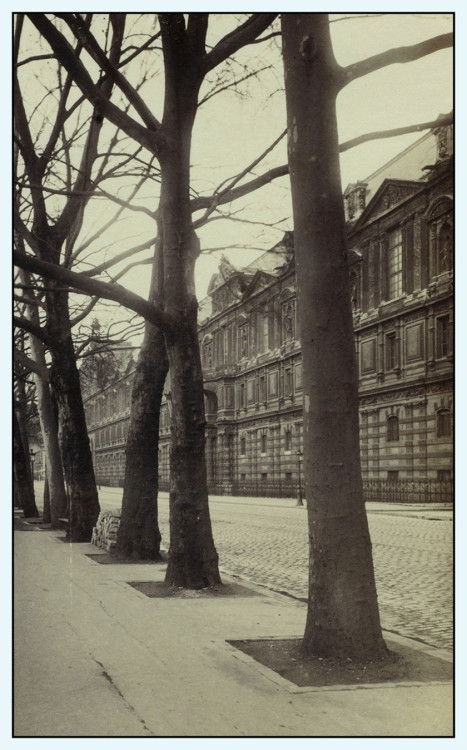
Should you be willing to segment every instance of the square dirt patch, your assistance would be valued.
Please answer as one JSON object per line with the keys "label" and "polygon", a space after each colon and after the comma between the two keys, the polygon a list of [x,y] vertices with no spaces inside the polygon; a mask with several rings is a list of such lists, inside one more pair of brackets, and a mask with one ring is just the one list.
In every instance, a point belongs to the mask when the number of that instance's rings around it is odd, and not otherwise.
{"label": "square dirt patch", "polygon": [[200,599],[216,597],[241,597],[260,596],[261,594],[251,589],[235,583],[218,584],[198,590],[186,589],[170,586],[164,582],[139,581],[135,581],[126,583],[150,598],[168,598],[191,599]]}
{"label": "square dirt patch", "polygon": [[87,557],[100,564],[106,565],[137,564],[141,565],[148,564],[165,564],[167,561],[167,556],[163,553],[161,553],[161,560],[142,560],[130,558],[111,553],[98,553],[96,554],[86,554]]}
{"label": "square dirt patch", "polygon": [[453,673],[452,664],[422,651],[387,640],[389,654],[385,661],[360,663],[327,658],[304,657],[301,650],[301,639],[274,639],[231,640],[227,642],[298,687],[327,687],[343,685],[370,685],[386,683],[448,681],[452,679]]}

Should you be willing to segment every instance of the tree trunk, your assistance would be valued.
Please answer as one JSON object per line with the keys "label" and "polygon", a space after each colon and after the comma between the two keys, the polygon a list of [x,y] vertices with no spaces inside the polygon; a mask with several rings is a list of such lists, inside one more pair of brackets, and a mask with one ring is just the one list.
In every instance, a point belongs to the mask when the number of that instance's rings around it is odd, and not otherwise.
{"label": "tree trunk", "polygon": [[303,646],[305,652],[316,655],[352,658],[379,658],[386,653],[380,625],[368,524],[364,505],[360,463],[358,407],[358,384],[346,249],[346,235],[340,174],[336,114],[336,75],[338,68],[333,55],[327,16],[323,14],[282,14],[282,22],[289,145],[289,167],[292,190],[298,306],[304,375],[304,459],[310,547],[309,603]]}
{"label": "tree trunk", "polygon": [[[121,517],[116,548],[118,554],[137,559],[159,559],[161,535],[158,524],[158,457],[160,409],[164,385],[168,369],[168,363],[163,333],[150,323],[146,321],[144,338],[137,364],[131,399],[131,414],[126,449],[126,458],[124,488]],[[151,302],[157,301],[161,279],[160,263],[161,259],[160,246],[161,241],[160,236],[156,244],[150,295]]]}
{"label": "tree trunk", "polygon": [[16,408],[13,411],[13,447],[14,469],[15,493],[16,500],[23,511],[24,517],[29,518],[36,518],[40,516],[35,502],[34,492],[28,447],[24,445]]}
{"label": "tree trunk", "polygon": [[51,524],[52,517],[51,514],[50,491],[48,479],[46,470],[44,481],[43,500],[43,523]]}
{"label": "tree trunk", "polygon": [[[71,542],[89,542],[100,511],[82,398],[79,377],[72,340],[66,292],[50,292],[46,293],[47,313],[47,333],[54,343],[50,350],[52,360],[50,381],[53,395],[57,404],[59,429],[58,435],[68,496],[69,537]],[[48,282],[52,287],[56,282]]]}
{"label": "tree trunk", "polygon": [[209,511],[205,457],[205,422],[203,384],[198,339],[196,309],[187,312],[185,326],[180,325],[171,342],[167,346],[170,364],[172,413],[171,433],[172,441],[170,457],[170,545],[168,566],[165,581],[171,585],[186,588],[197,589],[219,583],[218,557],[213,541]]}
{"label": "tree trunk", "polygon": [[160,153],[161,179],[160,217],[163,236],[164,310],[171,325],[165,339],[170,368],[172,415],[171,419],[170,486],[170,549],[165,581],[172,586],[196,589],[219,583],[218,556],[213,541],[209,511],[205,456],[205,422],[203,382],[197,326],[197,304],[194,281],[194,267],[199,251],[199,243],[193,230],[190,200],[190,152],[192,127],[196,111],[199,83],[197,69],[187,53],[186,46],[170,23],[161,22],[164,53],[166,90],[164,107],[163,128],[168,136],[168,147]]}
{"label": "tree trunk", "polygon": [[[58,528],[58,519],[67,513],[67,502],[58,437],[58,428],[56,410],[50,390],[49,379],[43,344],[36,336],[29,334],[30,353],[32,358],[37,364],[42,375],[33,372],[36,389],[37,405],[46,458],[46,478],[48,489],[48,507],[44,506],[44,521],[51,524],[53,528]],[[39,317],[35,305],[29,305],[28,317],[39,326]],[[25,284],[30,284],[29,274],[22,272]]]}

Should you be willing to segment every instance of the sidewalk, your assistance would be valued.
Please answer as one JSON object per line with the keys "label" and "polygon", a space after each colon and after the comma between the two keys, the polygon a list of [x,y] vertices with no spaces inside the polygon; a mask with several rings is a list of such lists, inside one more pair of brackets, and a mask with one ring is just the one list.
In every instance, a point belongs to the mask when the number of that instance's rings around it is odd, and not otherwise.
{"label": "sidewalk", "polygon": [[[240,595],[208,598],[193,592],[182,598],[150,598],[127,583],[164,581],[165,564],[102,565],[86,555],[105,554],[90,544],[64,544],[60,532],[43,531],[31,524],[29,534],[18,530],[14,535],[15,575],[15,737],[251,737],[452,736],[452,683],[442,681],[315,688],[299,688],[234,648],[228,640],[302,636],[307,609],[300,603],[242,581]],[[449,662],[450,654],[398,636],[399,641]],[[224,574],[224,584],[232,581]]]}

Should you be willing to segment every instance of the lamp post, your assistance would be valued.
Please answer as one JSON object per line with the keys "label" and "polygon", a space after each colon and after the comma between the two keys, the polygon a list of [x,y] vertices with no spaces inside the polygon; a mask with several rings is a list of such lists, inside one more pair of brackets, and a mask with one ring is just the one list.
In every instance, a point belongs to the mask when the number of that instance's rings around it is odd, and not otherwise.
{"label": "lamp post", "polygon": [[303,453],[299,449],[296,453],[297,458],[298,474],[298,487],[297,500],[296,507],[303,507],[303,503],[301,483],[301,464]]}

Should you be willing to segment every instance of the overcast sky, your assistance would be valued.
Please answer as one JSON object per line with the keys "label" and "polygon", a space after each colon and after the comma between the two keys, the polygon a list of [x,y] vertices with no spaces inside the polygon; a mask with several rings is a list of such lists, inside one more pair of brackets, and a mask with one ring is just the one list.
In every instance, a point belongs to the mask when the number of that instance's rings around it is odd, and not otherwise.
{"label": "overcast sky", "polygon": [[[286,116],[280,44],[278,40],[274,46],[252,45],[239,54],[239,62],[246,62],[252,53],[260,56],[259,64],[272,67],[257,79],[250,79],[242,98],[231,92],[222,93],[200,108],[194,127],[192,153],[192,186],[201,192],[208,193],[223,180],[240,172],[281,134],[286,125]],[[453,105],[452,50],[443,50],[414,63],[392,66],[353,82],[338,97],[339,138],[341,142],[367,132],[427,121],[451,110]],[[211,275],[216,271],[221,251],[226,251],[234,265],[244,265],[281,239],[284,230],[292,229],[289,179],[285,177],[234,204],[236,221],[220,220],[198,230],[203,254],[197,264],[196,281],[198,298],[205,296]],[[331,15],[331,28],[335,56],[340,64],[345,65],[395,46],[411,44],[452,29],[452,14],[414,12],[409,14],[353,14],[350,19]],[[417,134],[364,144],[341,155],[342,186],[363,179],[416,139]],[[146,267],[143,271],[133,273],[121,281],[144,297],[148,294],[149,275]],[[263,173],[266,169],[286,162],[286,138],[256,170],[255,174]],[[232,26],[233,16],[213,14],[212,26],[217,41]],[[151,222],[144,229],[141,214],[136,214],[129,221],[130,233],[137,238],[139,232],[154,232]],[[100,220],[104,206],[101,200],[93,202],[87,213],[89,226]],[[107,252],[114,252],[118,242],[126,235],[120,225],[107,243]],[[159,103],[162,98],[162,89],[157,80],[149,88],[154,93],[159,85],[155,115],[161,117]],[[208,248],[221,248],[215,254],[206,254]],[[111,10],[118,10],[118,4],[111,4]],[[150,197],[150,206],[154,209],[154,197]]]}

